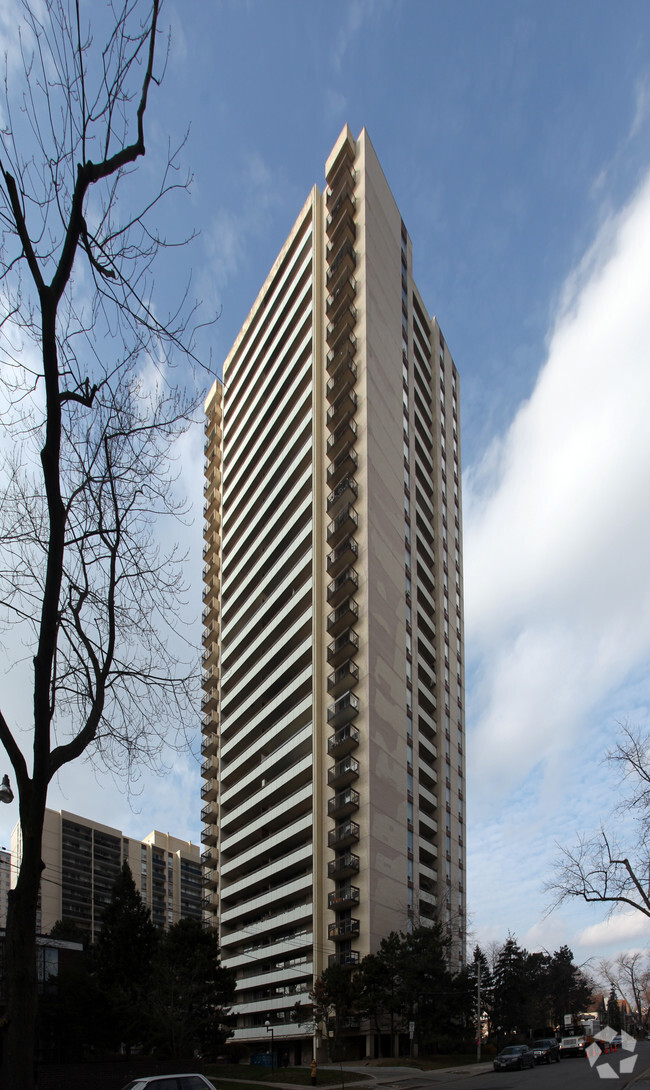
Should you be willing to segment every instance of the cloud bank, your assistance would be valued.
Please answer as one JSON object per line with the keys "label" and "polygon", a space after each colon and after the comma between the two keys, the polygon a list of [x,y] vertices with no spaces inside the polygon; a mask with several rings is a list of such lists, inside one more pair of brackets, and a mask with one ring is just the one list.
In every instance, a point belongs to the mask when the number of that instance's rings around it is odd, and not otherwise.
{"label": "cloud bank", "polygon": [[548,353],[531,396],[519,409],[506,435],[494,440],[479,466],[470,468],[464,480],[466,642],[469,655],[471,760],[474,770],[474,805],[479,812],[539,765],[543,774],[591,730],[603,700],[624,702],[622,687],[643,675],[646,694],[650,651],[650,418],[650,176],[622,212],[604,222],[594,246],[566,283],[560,309],[548,342]]}

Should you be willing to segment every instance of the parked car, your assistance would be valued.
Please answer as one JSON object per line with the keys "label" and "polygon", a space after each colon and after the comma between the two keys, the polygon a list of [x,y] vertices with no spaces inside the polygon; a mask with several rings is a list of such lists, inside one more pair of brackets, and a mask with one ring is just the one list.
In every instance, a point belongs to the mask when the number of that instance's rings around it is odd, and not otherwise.
{"label": "parked car", "polygon": [[582,1036],[563,1037],[560,1043],[560,1053],[561,1057],[570,1056],[584,1056],[586,1047],[586,1038]]}
{"label": "parked car", "polygon": [[533,1050],[525,1045],[515,1045],[511,1046],[507,1046],[498,1053],[493,1062],[494,1071],[512,1069],[522,1070],[525,1067],[534,1067],[535,1061],[535,1056]]}
{"label": "parked car", "polygon": [[216,1090],[213,1083],[201,1074],[193,1073],[182,1074],[162,1075],[138,1077],[127,1084],[122,1090]]}
{"label": "parked car", "polygon": [[549,1064],[553,1061],[560,1062],[560,1047],[558,1041],[554,1038],[547,1038],[534,1041],[532,1047],[534,1054],[536,1063],[545,1063]]}

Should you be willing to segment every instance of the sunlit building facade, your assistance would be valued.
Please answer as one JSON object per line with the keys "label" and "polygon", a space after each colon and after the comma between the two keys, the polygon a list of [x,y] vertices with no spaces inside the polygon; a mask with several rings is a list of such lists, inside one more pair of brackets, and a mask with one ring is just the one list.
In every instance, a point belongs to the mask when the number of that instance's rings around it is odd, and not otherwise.
{"label": "sunlit building facade", "polygon": [[[352,970],[389,932],[439,920],[450,934],[453,969],[464,963],[465,927],[463,619],[459,393],[458,374],[435,317],[430,318],[413,279],[411,241],[365,130],[356,141],[346,126],[326,163],[326,190],[312,189],[207,399],[204,576],[203,835],[208,919],[218,926],[223,962],[238,973],[235,1038],[255,1050],[267,1047],[271,1027],[276,1048],[297,1061],[325,1054],[324,1027],[313,1024],[309,993],[322,970],[334,962]],[[350,1026],[344,1047],[350,1057],[372,1053],[375,1047],[366,1026]]]}
{"label": "sunlit building facade", "polygon": [[[129,865],[137,888],[151,912],[152,923],[163,930],[185,917],[202,918],[202,871],[199,846],[162,832],[153,830],[143,841],[127,837],[119,830],[72,813],[46,809],[43,831],[42,857],[44,866],[41,878],[36,931],[46,935],[59,919],[76,924],[94,940],[101,929],[104,909],[111,897],[114,882],[125,860]],[[17,877],[22,855],[22,829],[18,824],[12,834],[12,875]]]}

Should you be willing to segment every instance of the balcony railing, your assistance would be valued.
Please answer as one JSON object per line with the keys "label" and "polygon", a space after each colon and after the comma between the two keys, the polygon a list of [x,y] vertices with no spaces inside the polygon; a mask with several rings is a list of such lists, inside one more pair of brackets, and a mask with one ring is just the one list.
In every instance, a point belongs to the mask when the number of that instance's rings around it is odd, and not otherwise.
{"label": "balcony railing", "polygon": [[326,204],[328,209],[333,210],[345,194],[353,193],[356,180],[356,173],[351,162],[349,148],[342,148],[342,155],[333,166],[328,178],[328,184],[326,192]]}
{"label": "balcony railing", "polygon": [[329,725],[334,728],[337,728],[345,723],[349,722],[358,715],[359,707],[359,700],[355,693],[348,691],[341,696],[332,704],[328,708],[327,716]]}
{"label": "balcony railing", "polygon": [[333,941],[338,941],[358,936],[360,931],[360,923],[358,919],[351,918],[334,923],[328,925],[328,938]]}
{"label": "balcony railing", "polygon": [[355,306],[351,303],[349,303],[337,312],[335,320],[329,321],[326,332],[326,340],[330,349],[336,352],[342,344],[345,338],[353,331],[357,314]]}
{"label": "balcony railing", "polygon": [[[334,350],[328,351],[327,358],[327,371],[330,376],[335,377],[341,367],[350,361],[354,364],[354,357],[356,346],[356,336],[352,331],[346,343]],[[356,377],[356,364],[355,366],[355,379]]]}
{"label": "balcony railing", "polygon": [[350,538],[338,544],[328,555],[327,560],[327,570],[329,575],[335,576],[341,572],[343,568],[355,562],[358,556],[358,544],[354,538]]}
{"label": "balcony railing", "polygon": [[328,908],[335,909],[342,909],[350,907],[359,903],[360,897],[358,888],[349,885],[336,890],[328,895]]}
{"label": "balcony railing", "polygon": [[326,392],[329,403],[334,404],[345,392],[353,390],[357,377],[357,367],[353,357],[353,353],[349,352],[344,354],[341,362],[329,379],[328,379]]}
{"label": "balcony railing", "polygon": [[327,532],[328,544],[336,546],[346,537],[353,533],[358,525],[358,515],[351,503],[348,503],[328,525]]}
{"label": "balcony railing", "polygon": [[330,493],[327,499],[327,514],[336,518],[336,512],[340,512],[343,507],[349,507],[356,499],[359,493],[359,488],[355,477],[344,477]]}
{"label": "balcony railing", "polygon": [[355,448],[349,448],[344,450],[338,460],[334,463],[329,465],[327,471],[327,482],[329,487],[333,489],[345,478],[353,475],[358,466],[358,457]]}
{"label": "balcony railing", "polygon": [[359,645],[359,638],[357,633],[354,629],[350,628],[340,633],[341,634],[328,645],[327,658],[328,662],[331,666],[336,668],[346,660],[352,657],[358,651]]}
{"label": "balcony railing", "polygon": [[328,800],[328,816],[338,819],[349,815],[359,808],[360,800],[359,793],[349,787],[347,789],[335,795]]}
{"label": "balcony railing", "polygon": [[355,662],[348,660],[338,669],[328,676],[327,688],[330,696],[337,697],[342,693],[351,688],[358,682],[359,676],[359,671],[358,666]]}
{"label": "balcony railing", "polygon": [[327,593],[327,599],[329,604],[335,606],[339,605],[344,598],[350,596],[358,589],[359,579],[357,571],[352,567],[348,567],[328,584]]}
{"label": "balcony railing", "polygon": [[[358,619],[359,608],[357,603],[353,598],[349,598],[344,601],[334,610],[328,616],[327,624],[328,632],[333,636],[338,637],[346,629],[351,627]],[[329,657],[329,649],[328,651],[328,660],[333,667],[335,664]]]}
{"label": "balcony railing", "polygon": [[327,454],[331,462],[336,461],[345,448],[349,446],[353,446],[357,435],[357,425],[354,417],[349,417],[329,435],[327,442]]}
{"label": "balcony railing", "polygon": [[[328,968],[337,965],[352,969],[360,963],[361,957],[359,951],[347,951],[339,954],[332,954],[328,956]],[[351,1026],[348,1028],[358,1028],[359,1022],[357,1017],[355,1026]]]}
{"label": "balcony railing", "polygon": [[353,190],[353,184],[351,178],[339,192],[336,201],[327,217],[326,226],[327,233],[330,238],[335,235],[339,220],[345,216],[354,217],[355,201]]}
{"label": "balcony railing", "polygon": [[327,284],[329,291],[333,293],[338,285],[339,279],[346,275],[350,275],[356,265],[356,253],[352,241],[347,238],[330,263],[327,272]]}
{"label": "balcony railing", "polygon": [[328,755],[334,759],[338,759],[353,751],[359,743],[359,730],[349,722],[336,731],[328,740]]}
{"label": "balcony railing", "polygon": [[329,321],[335,322],[338,309],[355,298],[356,290],[356,282],[355,278],[351,276],[328,295],[326,303],[326,313]]}
{"label": "balcony railing", "polygon": [[328,833],[328,847],[333,848],[343,848],[359,841],[360,833],[360,827],[356,822],[348,820],[338,825]]}
{"label": "balcony railing", "polygon": [[358,856],[351,852],[346,852],[328,863],[328,878],[337,879],[353,876],[352,875],[358,873],[360,865],[360,861]]}
{"label": "balcony railing", "polygon": [[359,777],[359,763],[355,758],[348,755],[328,770],[328,785],[339,789],[347,785]]}
{"label": "balcony railing", "polygon": [[343,392],[335,404],[331,405],[328,410],[326,420],[328,429],[332,432],[335,432],[343,426],[355,413],[357,406],[357,398],[356,393],[351,388]]}

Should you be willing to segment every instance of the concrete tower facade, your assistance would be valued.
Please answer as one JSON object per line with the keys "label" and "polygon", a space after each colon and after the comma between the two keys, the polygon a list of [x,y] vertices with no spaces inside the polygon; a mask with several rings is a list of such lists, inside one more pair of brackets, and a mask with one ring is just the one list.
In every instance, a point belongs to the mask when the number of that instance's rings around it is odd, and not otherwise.
{"label": "concrete tower facade", "polygon": [[[236,1039],[266,1049],[271,1026],[276,1047],[301,1060],[322,1049],[321,1028],[313,1025],[309,995],[315,978],[333,962],[352,968],[390,932],[438,920],[452,937],[452,969],[463,963],[465,930],[463,622],[459,378],[435,318],[430,318],[413,280],[411,243],[366,131],[356,140],[346,126],[327,161],[325,193],[314,187],[260,292],[207,400],[204,576],[203,839],[208,892],[206,914],[219,928],[223,962],[238,972]],[[364,1054],[373,1048],[362,1025],[349,1031],[348,1055]]]}

